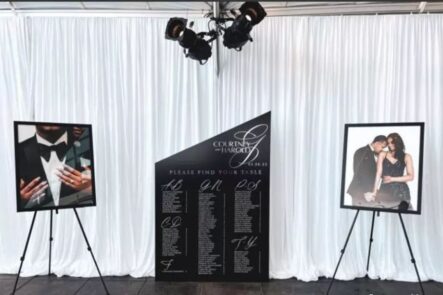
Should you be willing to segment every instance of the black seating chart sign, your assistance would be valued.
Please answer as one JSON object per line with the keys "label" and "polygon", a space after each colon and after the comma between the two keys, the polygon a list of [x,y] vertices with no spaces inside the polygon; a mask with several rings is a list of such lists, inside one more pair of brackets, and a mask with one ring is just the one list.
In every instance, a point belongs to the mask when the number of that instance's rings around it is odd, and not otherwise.
{"label": "black seating chart sign", "polygon": [[270,129],[271,111],[156,163],[155,171],[156,201],[156,279],[172,281],[178,280],[203,281],[266,281],[269,276],[269,200],[270,156]]}

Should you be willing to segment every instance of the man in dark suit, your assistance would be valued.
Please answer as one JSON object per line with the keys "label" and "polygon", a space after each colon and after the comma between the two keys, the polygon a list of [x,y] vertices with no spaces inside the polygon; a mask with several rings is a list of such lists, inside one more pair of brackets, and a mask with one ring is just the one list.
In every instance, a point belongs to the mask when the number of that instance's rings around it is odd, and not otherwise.
{"label": "man in dark suit", "polygon": [[90,138],[88,129],[69,128],[58,125],[36,125],[36,135],[20,143],[18,149],[19,185],[19,209],[38,209],[48,207],[70,206],[80,204],[92,204],[93,202],[90,168],[91,163]]}
{"label": "man in dark suit", "polygon": [[373,191],[376,173],[377,155],[387,146],[387,138],[383,135],[377,135],[370,144],[360,148],[354,153],[353,162],[353,169],[354,173],[353,178],[347,191],[352,197],[352,205],[361,205],[367,202],[364,196],[365,193]]}

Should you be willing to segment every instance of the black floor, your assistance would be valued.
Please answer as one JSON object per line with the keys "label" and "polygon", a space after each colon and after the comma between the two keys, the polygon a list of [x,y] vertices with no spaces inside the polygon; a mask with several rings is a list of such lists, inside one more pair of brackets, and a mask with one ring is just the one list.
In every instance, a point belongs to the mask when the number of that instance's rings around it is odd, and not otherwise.
{"label": "black floor", "polygon": [[[106,277],[105,281],[111,294],[116,295],[132,294],[137,295],[145,294],[178,295],[182,294],[211,295],[235,295],[239,294],[252,295],[270,295],[285,294],[318,295],[325,294],[330,280],[325,278],[315,282],[306,283],[294,279],[282,280],[272,280],[266,283],[215,283],[179,282],[157,282],[152,278],[135,279],[130,277]],[[20,278],[16,295],[61,295],[82,295],[105,294],[103,287],[99,278],[90,279],[67,277],[58,278],[54,276],[48,277],[41,276],[32,278]],[[421,294],[418,283],[372,280],[363,278],[350,281],[336,281],[330,294],[335,295],[360,294],[397,294],[412,295]],[[15,276],[9,275],[0,275],[0,295],[11,294],[15,280]],[[443,284],[434,282],[423,283],[426,294],[443,294]]]}

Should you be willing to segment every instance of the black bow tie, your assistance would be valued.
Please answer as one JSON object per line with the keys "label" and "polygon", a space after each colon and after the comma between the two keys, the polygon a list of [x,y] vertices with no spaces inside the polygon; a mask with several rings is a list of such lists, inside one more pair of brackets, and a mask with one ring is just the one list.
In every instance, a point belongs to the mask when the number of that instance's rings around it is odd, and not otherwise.
{"label": "black bow tie", "polygon": [[59,144],[50,146],[39,144],[40,154],[46,161],[49,161],[51,153],[51,151],[55,151],[60,161],[62,160],[67,150],[67,146],[65,142]]}

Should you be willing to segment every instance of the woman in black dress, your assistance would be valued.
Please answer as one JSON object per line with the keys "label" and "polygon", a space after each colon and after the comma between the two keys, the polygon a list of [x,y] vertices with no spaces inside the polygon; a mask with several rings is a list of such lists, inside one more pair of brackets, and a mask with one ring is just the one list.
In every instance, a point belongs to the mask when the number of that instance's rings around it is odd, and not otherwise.
{"label": "woman in black dress", "polygon": [[389,151],[380,153],[377,162],[377,170],[373,193],[374,193],[376,201],[383,203],[392,208],[397,208],[401,210],[407,210],[411,207],[410,203],[411,199],[410,192],[407,182],[414,180],[414,172],[413,163],[411,155],[405,152],[405,146],[401,136],[397,133],[392,133],[387,136],[388,147]]}

